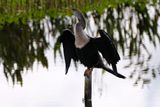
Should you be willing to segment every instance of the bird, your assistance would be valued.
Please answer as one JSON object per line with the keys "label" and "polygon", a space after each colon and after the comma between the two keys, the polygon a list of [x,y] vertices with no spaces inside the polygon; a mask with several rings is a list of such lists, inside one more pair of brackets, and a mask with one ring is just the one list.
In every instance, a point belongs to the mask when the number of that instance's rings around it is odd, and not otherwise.
{"label": "bird", "polygon": [[[80,61],[83,65],[87,67],[86,73],[88,70],[92,72],[93,68],[99,68],[103,69],[108,72],[119,78],[125,79],[126,77],[123,75],[117,72],[117,68],[116,65],[117,63],[120,59],[120,57],[108,33],[101,29],[98,30],[100,37],[98,37],[94,38],[88,35],[84,30],[86,28],[86,24],[85,19],[83,15],[79,9],[72,9],[72,11],[78,22],[73,25],[73,33],[72,31],[68,29],[64,29],[60,37],[60,41],[63,45],[63,50],[65,62],[66,71],[65,74],[67,74],[69,69],[72,58],[75,62]],[[110,64],[112,65],[112,69],[111,69],[105,65],[103,59],[105,59],[110,66]]]}

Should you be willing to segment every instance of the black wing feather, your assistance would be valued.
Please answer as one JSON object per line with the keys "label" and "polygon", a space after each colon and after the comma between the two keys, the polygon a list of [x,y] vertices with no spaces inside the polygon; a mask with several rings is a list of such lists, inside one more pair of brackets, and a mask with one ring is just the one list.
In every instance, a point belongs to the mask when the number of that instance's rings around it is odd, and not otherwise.
{"label": "black wing feather", "polygon": [[100,38],[96,38],[95,41],[95,45],[99,51],[100,51],[102,55],[106,60],[108,63],[109,64],[115,64],[120,60],[120,56],[119,55],[116,48],[115,47],[111,39],[107,33],[103,30],[99,30],[98,32],[100,33],[101,37]]}
{"label": "black wing feather", "polygon": [[63,48],[65,61],[66,71],[66,75],[68,72],[68,70],[70,66],[71,60],[72,59],[76,61],[78,60],[78,58],[76,54],[76,48],[74,43],[75,41],[74,35],[73,34],[70,30],[66,29],[67,30],[64,30],[60,38],[60,42],[63,44]]}

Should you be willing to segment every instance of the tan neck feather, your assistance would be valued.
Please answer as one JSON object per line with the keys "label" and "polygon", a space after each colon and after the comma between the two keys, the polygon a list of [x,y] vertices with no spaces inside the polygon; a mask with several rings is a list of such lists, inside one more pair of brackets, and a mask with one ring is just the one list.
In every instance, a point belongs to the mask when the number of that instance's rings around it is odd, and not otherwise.
{"label": "tan neck feather", "polygon": [[75,40],[75,44],[76,48],[82,48],[88,43],[90,39],[84,31],[83,28],[80,23],[77,23],[74,28]]}

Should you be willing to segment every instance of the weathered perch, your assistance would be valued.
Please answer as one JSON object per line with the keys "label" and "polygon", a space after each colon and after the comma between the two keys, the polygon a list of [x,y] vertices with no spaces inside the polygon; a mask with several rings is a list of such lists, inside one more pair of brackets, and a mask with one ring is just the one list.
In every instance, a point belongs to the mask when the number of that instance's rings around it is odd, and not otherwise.
{"label": "weathered perch", "polygon": [[85,80],[84,93],[85,96],[84,97],[85,101],[91,101],[92,89],[92,76],[91,75],[89,76],[85,76]]}
{"label": "weathered perch", "polygon": [[85,75],[85,79],[84,90],[84,95],[85,107],[92,107],[92,69],[87,69],[85,72],[84,77]]}

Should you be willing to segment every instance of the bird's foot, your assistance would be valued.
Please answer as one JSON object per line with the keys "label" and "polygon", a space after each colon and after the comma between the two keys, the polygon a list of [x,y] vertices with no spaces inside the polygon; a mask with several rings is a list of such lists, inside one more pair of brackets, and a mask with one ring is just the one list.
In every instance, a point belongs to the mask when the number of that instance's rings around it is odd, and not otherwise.
{"label": "bird's foot", "polygon": [[93,68],[87,68],[84,73],[84,76],[90,77],[92,72]]}

